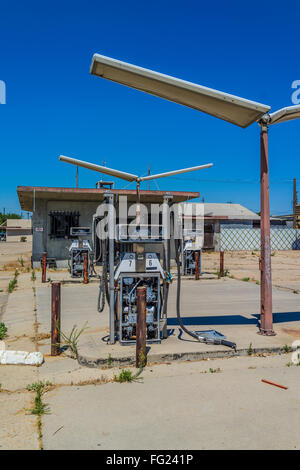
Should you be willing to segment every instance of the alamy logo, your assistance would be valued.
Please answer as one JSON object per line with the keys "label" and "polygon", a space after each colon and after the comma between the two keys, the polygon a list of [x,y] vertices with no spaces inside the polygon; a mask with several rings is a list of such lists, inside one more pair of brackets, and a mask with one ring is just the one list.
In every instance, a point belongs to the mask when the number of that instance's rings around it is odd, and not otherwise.
{"label": "alamy logo", "polygon": [[294,80],[292,83],[291,87],[296,90],[292,93],[291,98],[293,104],[296,105],[300,104],[300,80]]}
{"label": "alamy logo", "polygon": [[0,104],[6,104],[6,85],[4,81],[0,80]]}

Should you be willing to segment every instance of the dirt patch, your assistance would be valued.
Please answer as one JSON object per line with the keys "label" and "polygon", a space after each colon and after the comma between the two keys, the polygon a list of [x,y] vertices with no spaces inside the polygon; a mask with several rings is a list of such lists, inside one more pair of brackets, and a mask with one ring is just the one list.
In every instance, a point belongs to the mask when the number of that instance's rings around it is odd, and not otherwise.
{"label": "dirt patch", "polygon": [[[272,279],[273,284],[291,289],[297,291],[298,287],[300,291],[300,251],[273,251],[271,255]],[[250,281],[256,282],[260,282],[259,259],[260,255],[260,251],[242,251],[238,252],[224,252],[224,269],[229,271],[228,275],[237,279],[242,279],[248,277]],[[202,272],[217,272],[220,268],[220,254],[216,252],[206,252],[202,254]]]}

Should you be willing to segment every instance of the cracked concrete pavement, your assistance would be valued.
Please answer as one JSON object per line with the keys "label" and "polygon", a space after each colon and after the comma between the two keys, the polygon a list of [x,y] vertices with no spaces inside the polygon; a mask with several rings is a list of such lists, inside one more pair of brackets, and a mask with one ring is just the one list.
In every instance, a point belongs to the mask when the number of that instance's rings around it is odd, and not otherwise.
{"label": "cracked concrete pavement", "polygon": [[[219,449],[298,449],[300,444],[298,438],[300,369],[296,366],[286,367],[291,361],[291,353],[193,361],[169,362],[158,364],[149,363],[143,372],[141,382],[119,384],[113,381],[114,376],[120,373],[121,367],[86,368],[67,356],[50,357],[49,338],[49,324],[42,317],[47,315],[47,305],[44,301],[50,294],[49,285],[43,286],[40,281],[41,274],[38,270],[36,282],[31,281],[31,272],[22,272],[18,277],[18,286],[12,294],[2,293],[2,314],[0,318],[8,327],[8,335],[5,341],[8,349],[40,350],[44,353],[45,361],[41,367],[23,366],[0,366],[0,418],[2,425],[0,431],[0,449]],[[73,283],[65,286],[64,328],[69,329],[75,322],[80,326],[85,322],[85,312],[91,309],[95,302],[96,283],[88,286],[78,286],[83,300],[81,305],[73,294],[77,288]],[[41,436],[38,430],[38,418],[28,411],[33,405],[35,393],[27,390],[27,385],[38,381],[49,382],[53,384],[43,396],[43,401],[49,405],[49,413],[42,416]],[[297,304],[298,296],[290,292],[276,290],[274,299],[277,311],[298,311]],[[208,309],[210,296],[216,300],[215,306],[227,308],[221,297],[218,301],[210,281],[205,285],[206,295],[203,308]],[[93,334],[105,334],[106,322],[96,313],[90,325]],[[283,337],[289,343],[298,338],[299,331],[291,321]],[[262,378],[288,386],[286,391],[261,382]],[[69,278],[67,273],[55,271],[48,273],[52,279]],[[10,270],[1,273],[8,283],[14,272]],[[247,301],[236,297],[236,306],[240,308]],[[190,305],[191,310],[198,305],[195,298]],[[238,292],[240,282],[231,280]],[[253,284],[248,286],[249,292],[258,287]],[[251,312],[258,308],[250,301]],[[189,289],[193,290],[193,282],[189,282]],[[34,296],[40,291],[40,300]],[[279,327],[284,328],[284,324],[280,322]]]}

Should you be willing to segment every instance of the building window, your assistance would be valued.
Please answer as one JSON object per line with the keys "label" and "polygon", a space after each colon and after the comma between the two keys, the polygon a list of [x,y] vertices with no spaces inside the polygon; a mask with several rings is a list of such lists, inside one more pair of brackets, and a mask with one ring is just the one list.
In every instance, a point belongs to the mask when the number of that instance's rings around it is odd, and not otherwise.
{"label": "building window", "polygon": [[79,227],[79,212],[75,211],[71,212],[67,211],[52,211],[49,213],[50,219],[50,238],[59,238],[70,239],[70,231],[71,227]]}

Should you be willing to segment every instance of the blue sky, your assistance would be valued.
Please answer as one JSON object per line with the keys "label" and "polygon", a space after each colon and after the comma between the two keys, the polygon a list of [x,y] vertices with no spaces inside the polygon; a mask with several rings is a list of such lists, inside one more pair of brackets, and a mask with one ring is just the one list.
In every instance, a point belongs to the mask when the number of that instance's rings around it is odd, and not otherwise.
{"label": "blue sky", "polygon": [[[240,203],[253,210],[259,210],[260,203],[259,184],[259,129],[256,124],[244,129],[196,111],[90,75],[89,68],[93,53],[102,54],[270,105],[273,110],[292,105],[292,82],[300,79],[299,55],[300,33],[300,5],[295,2],[263,2],[217,1],[213,2],[165,0],[139,1],[27,1],[1,2],[0,33],[0,79],[6,82],[7,101],[5,105],[0,104],[1,137],[0,142],[1,173],[0,210],[20,211],[16,190],[17,185],[56,186],[75,186],[75,167],[57,161],[60,154],[99,163],[104,160],[108,166],[139,174],[145,173],[150,162],[152,173],[210,162],[214,163],[214,168],[157,181],[159,189],[200,191],[206,202],[227,202]],[[283,213],[291,210],[292,177],[300,177],[299,138],[300,120],[272,127],[269,134],[271,213]],[[100,175],[80,168],[79,181],[80,187],[93,187]],[[122,188],[127,183],[117,179],[117,187]],[[151,187],[158,188],[153,181]]]}

